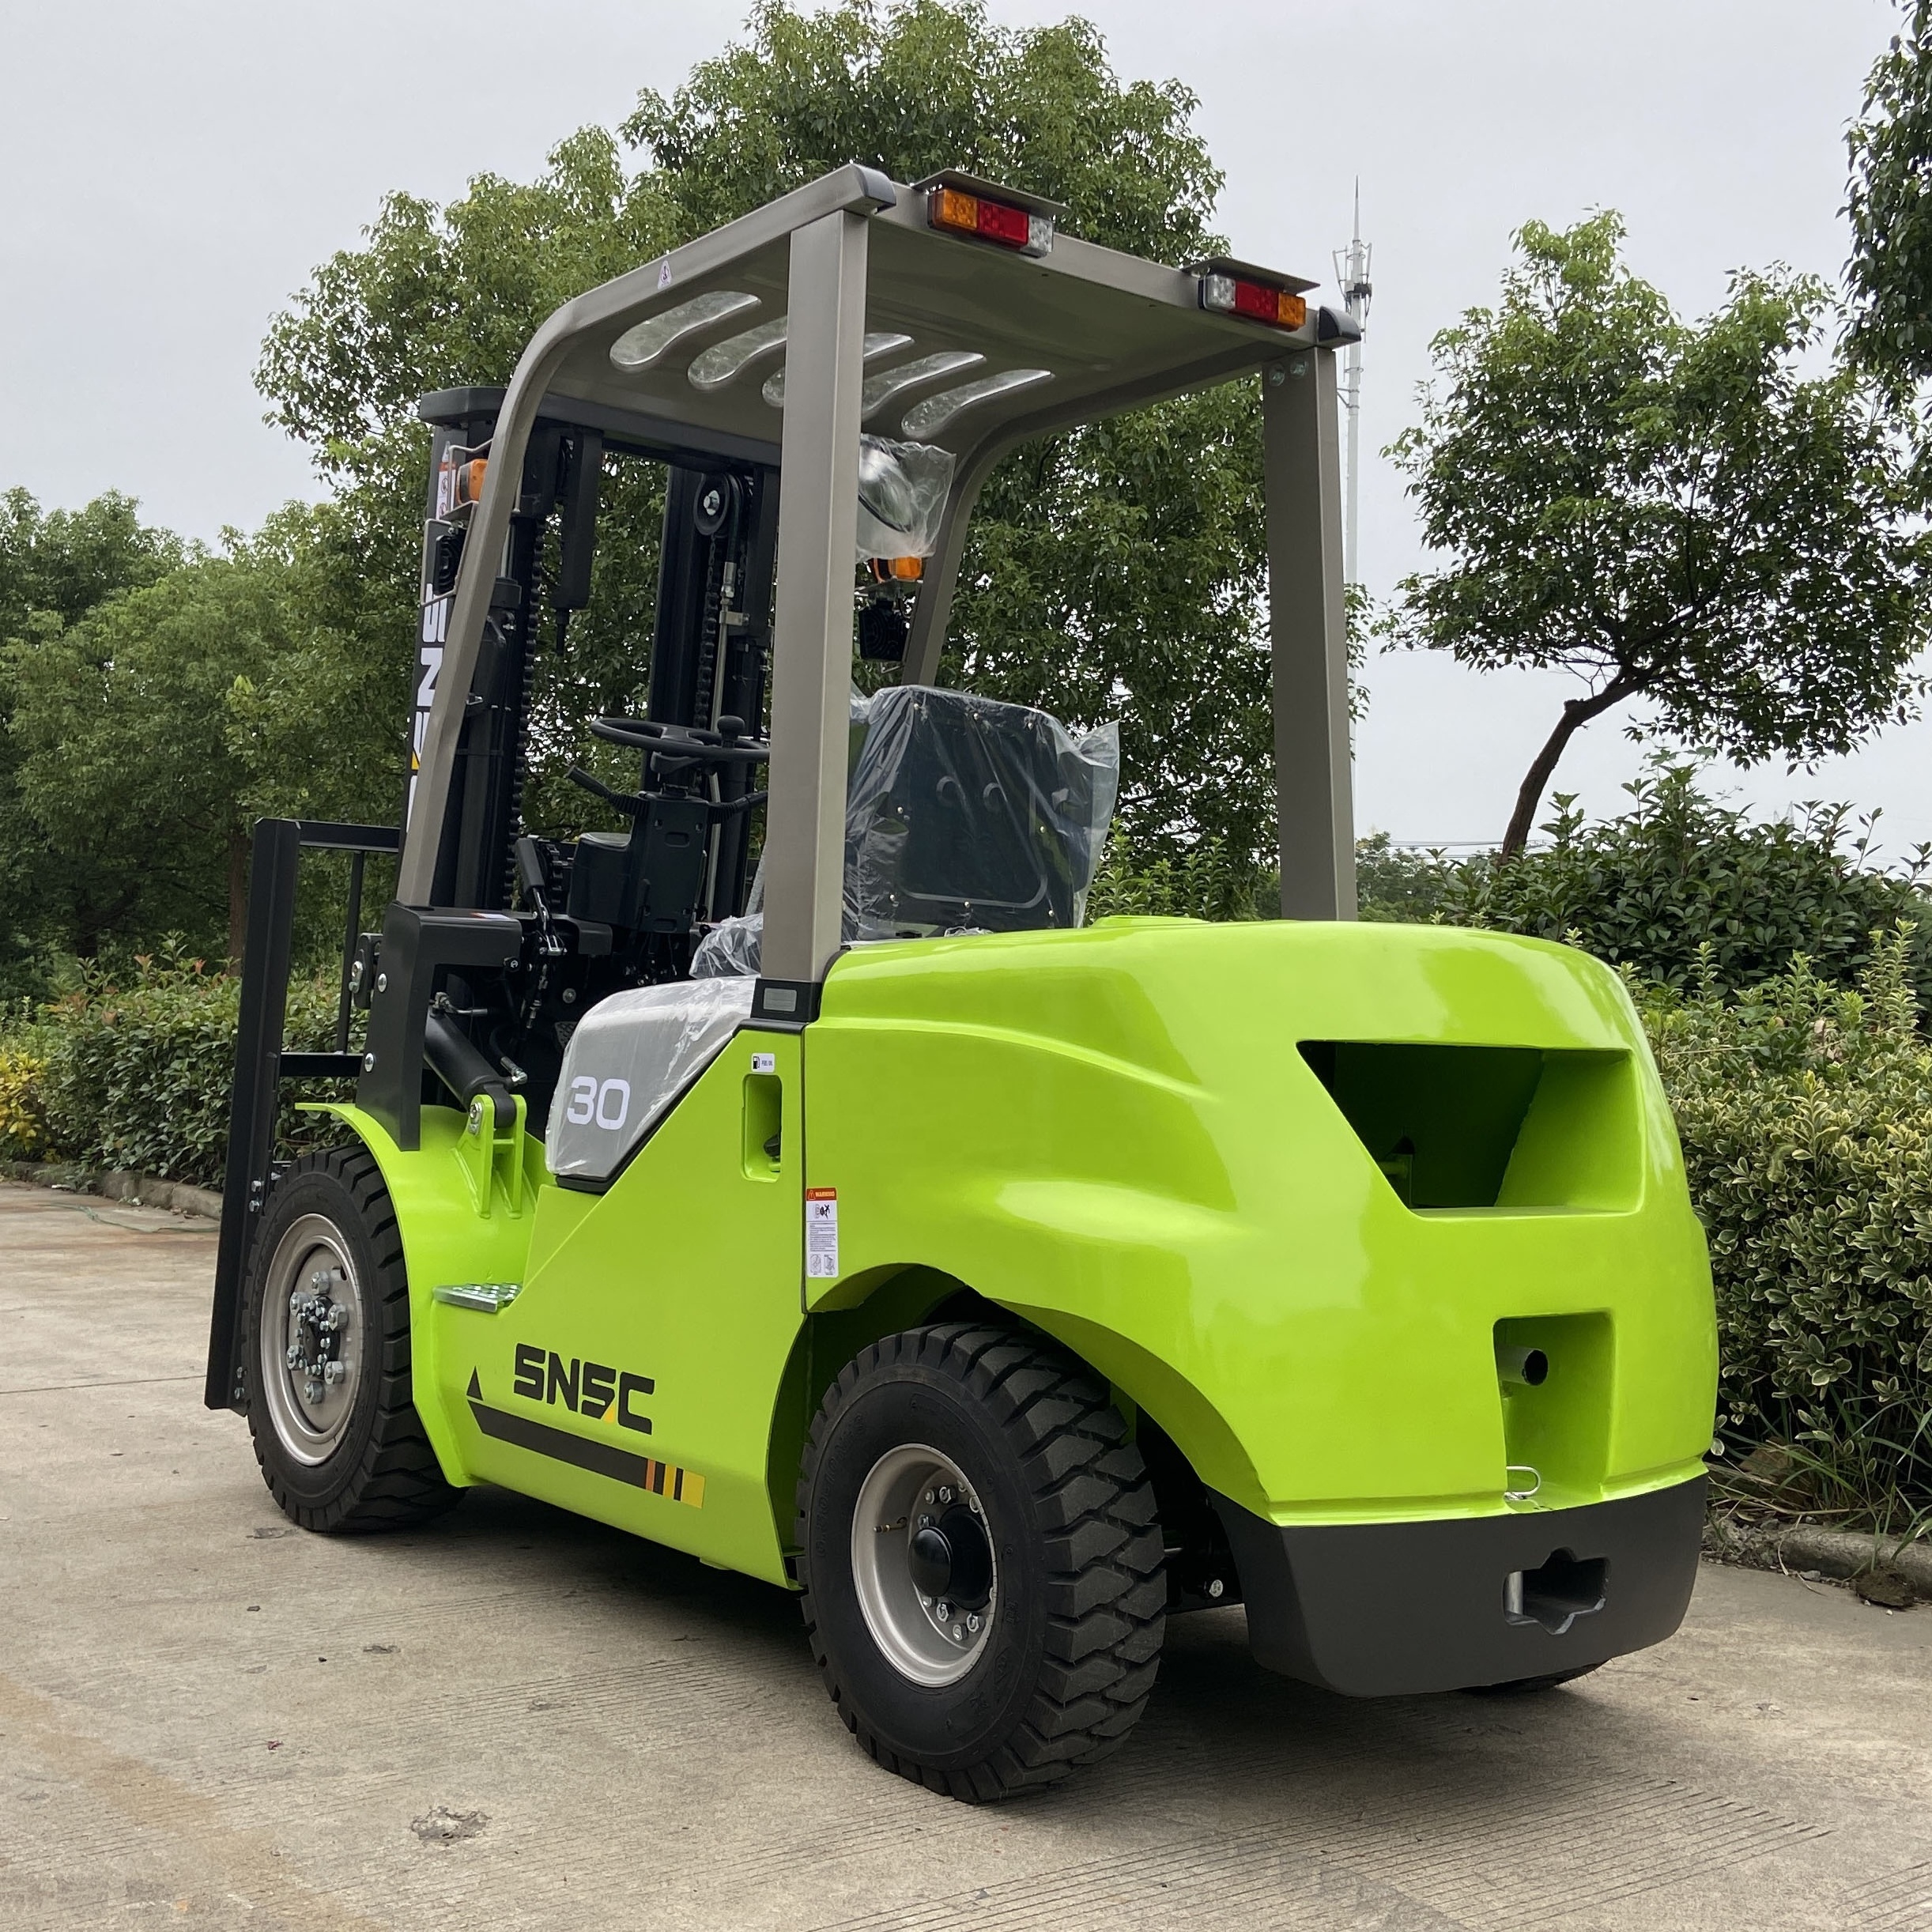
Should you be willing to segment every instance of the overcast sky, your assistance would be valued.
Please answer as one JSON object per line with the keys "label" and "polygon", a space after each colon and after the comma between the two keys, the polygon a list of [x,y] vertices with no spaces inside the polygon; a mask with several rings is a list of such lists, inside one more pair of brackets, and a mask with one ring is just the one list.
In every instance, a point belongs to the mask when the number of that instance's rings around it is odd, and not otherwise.
{"label": "overcast sky", "polygon": [[[299,8],[266,0],[0,0],[9,85],[0,137],[0,488],[22,484],[49,505],[76,506],[108,486],[138,496],[149,519],[207,539],[315,489],[304,452],[263,424],[251,376],[266,322],[333,250],[353,244],[387,190],[448,199],[479,171],[525,179],[570,129],[621,120],[643,85],[665,88],[740,30],[743,0],[341,0]],[[1407,424],[1432,332],[1495,291],[1512,228],[1532,215],[1559,225],[1603,206],[1624,213],[1634,266],[1692,314],[1721,300],[1726,270],[1777,261],[1836,276],[1843,261],[1844,128],[1897,13],[1881,0],[1091,0],[1120,74],[1180,79],[1200,97],[1199,126],[1228,179],[1218,220],[1240,255],[1329,280],[1358,174],[1375,284],[1365,383],[1364,450],[1378,451]],[[1357,821],[1403,839],[1470,841],[1498,837],[1521,774],[1572,688],[1554,676],[1477,677],[1431,658],[1383,657],[1371,664],[1372,708],[1358,741]],[[1889,846],[1932,838],[1932,725],[1916,725],[1811,775],[1773,769],[1728,778],[1737,798],[1768,808],[1819,796],[1884,808]],[[1377,458],[1364,464],[1362,575],[1378,593],[1421,560],[1399,481]],[[1606,719],[1573,743],[1557,782],[1607,810],[1641,757]],[[1061,17],[1069,5],[993,0],[992,16],[1015,25]]]}

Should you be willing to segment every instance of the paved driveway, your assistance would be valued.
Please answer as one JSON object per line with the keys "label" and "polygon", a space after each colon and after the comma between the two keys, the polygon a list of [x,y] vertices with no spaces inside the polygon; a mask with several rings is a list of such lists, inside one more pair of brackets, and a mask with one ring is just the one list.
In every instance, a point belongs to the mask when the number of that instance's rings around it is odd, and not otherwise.
{"label": "paved driveway", "polygon": [[1347,1703],[1255,1670],[1236,1609],[1177,1620],[1149,1715],[1122,1757],[1062,1791],[987,1810],[936,1798],[877,1770],[850,1742],[815,1681],[794,1606],[781,1594],[503,1493],[481,1490],[432,1530],[399,1538],[330,1541],[292,1531],[258,1480],[243,1425],[198,1400],[213,1233],[168,1215],[0,1184],[0,1926],[301,1928],[787,1927],[788,1932],[1076,1932],[1161,1928],[1932,1928],[1932,1607],[1893,1615],[1794,1579],[1707,1568],[1681,1636],[1548,1697]]}

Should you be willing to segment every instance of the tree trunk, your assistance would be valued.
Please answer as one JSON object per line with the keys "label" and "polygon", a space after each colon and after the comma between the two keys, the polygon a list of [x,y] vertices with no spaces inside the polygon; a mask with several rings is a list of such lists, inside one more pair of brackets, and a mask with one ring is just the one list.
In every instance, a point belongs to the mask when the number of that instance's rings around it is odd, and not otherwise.
{"label": "tree trunk", "polygon": [[230,828],[227,843],[228,957],[231,972],[239,972],[245,941],[251,841],[247,832],[238,828]]}
{"label": "tree trunk", "polygon": [[1546,787],[1570,739],[1582,726],[1642,688],[1639,683],[1619,677],[1588,698],[1566,701],[1558,723],[1530,766],[1519,791],[1515,808],[1497,855],[1498,863],[1512,862],[1524,850]]}

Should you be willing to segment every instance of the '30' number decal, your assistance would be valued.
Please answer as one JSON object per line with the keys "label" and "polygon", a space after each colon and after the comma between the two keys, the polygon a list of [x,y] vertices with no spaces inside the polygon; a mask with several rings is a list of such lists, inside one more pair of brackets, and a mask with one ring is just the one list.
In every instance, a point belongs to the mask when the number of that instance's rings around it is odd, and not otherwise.
{"label": "'30' number decal", "polygon": [[573,1124],[594,1124],[607,1130],[621,1129],[628,1116],[631,1093],[630,1083],[622,1079],[609,1079],[599,1082],[594,1077],[583,1076],[573,1078],[565,1119]]}

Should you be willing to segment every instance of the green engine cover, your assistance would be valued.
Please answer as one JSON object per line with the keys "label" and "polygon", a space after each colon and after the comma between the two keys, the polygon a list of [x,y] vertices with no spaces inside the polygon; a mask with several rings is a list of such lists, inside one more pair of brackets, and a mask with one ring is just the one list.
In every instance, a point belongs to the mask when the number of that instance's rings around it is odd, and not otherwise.
{"label": "green engine cover", "polygon": [[754,1575],[783,1581],[793,1477],[808,1414],[855,1348],[969,1289],[1061,1338],[1172,1436],[1209,1486],[1277,1523],[1395,1522],[1562,1507],[1657,1490],[1698,1476],[1711,1432],[1716,1352],[1709,1269],[1671,1120],[1638,1020],[1616,975],[1578,951],[1541,942],[1437,927],[1110,919],[1086,930],[887,943],[848,952],[828,978],[821,1017],[802,1034],[741,1030],[601,1195],[558,1187],[532,1139],[491,1151],[453,1110],[425,1109],[421,1149],[403,1154],[357,1109],[334,1109],[371,1145],[395,1197],[411,1281],[416,1402],[451,1481],[500,1482]]}

